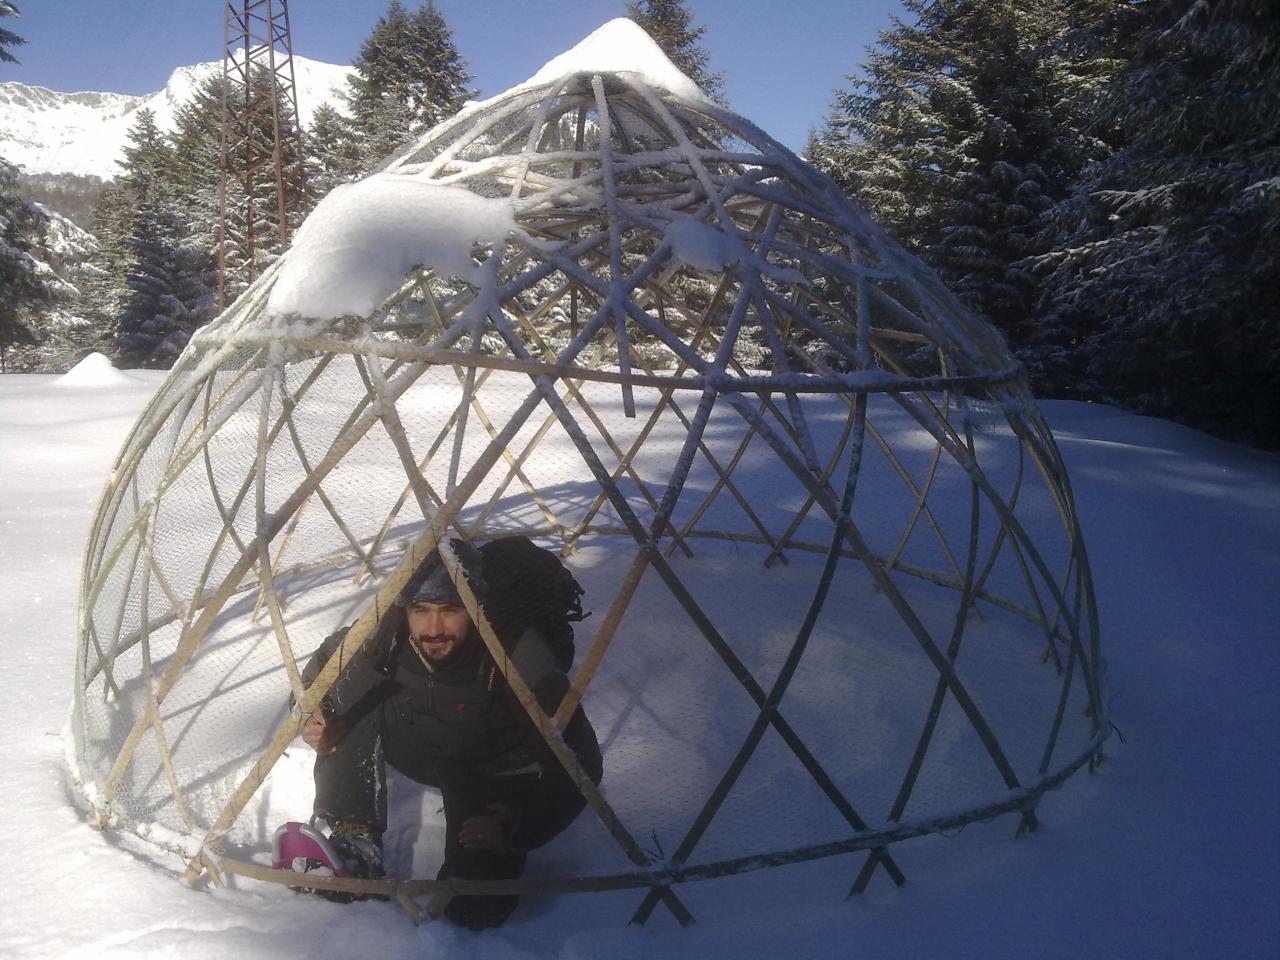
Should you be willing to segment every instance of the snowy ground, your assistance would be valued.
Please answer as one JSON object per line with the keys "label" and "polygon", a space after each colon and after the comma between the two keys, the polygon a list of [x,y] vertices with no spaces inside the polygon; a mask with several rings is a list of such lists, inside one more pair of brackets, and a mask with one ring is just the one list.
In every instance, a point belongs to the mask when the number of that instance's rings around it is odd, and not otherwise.
{"label": "snowy ground", "polygon": [[[688,931],[658,913],[648,928],[625,927],[636,893],[528,900],[507,927],[476,936],[438,924],[414,929],[395,905],[372,903],[343,907],[273,889],[196,891],[89,827],[70,804],[61,737],[71,699],[76,594],[81,551],[104,475],[126,431],[160,380],[159,374],[81,368],[66,376],[0,376],[0,648],[10,681],[0,704],[0,751],[8,787],[3,820],[7,869],[0,921],[0,957],[442,957],[461,950],[474,957],[1065,957],[1276,957],[1280,944],[1280,593],[1280,458],[1216,442],[1195,431],[1097,406],[1052,402],[1045,407],[1070,468],[1098,584],[1114,720],[1126,741],[1112,740],[1102,772],[1078,777],[1042,803],[1040,832],[1015,841],[1011,819],[970,827],[954,838],[908,842],[896,854],[912,880],[900,890],[879,878],[861,899],[842,899],[857,865],[845,858],[720,882]],[[791,906],[781,915],[766,908],[777,884],[788,884]]]}

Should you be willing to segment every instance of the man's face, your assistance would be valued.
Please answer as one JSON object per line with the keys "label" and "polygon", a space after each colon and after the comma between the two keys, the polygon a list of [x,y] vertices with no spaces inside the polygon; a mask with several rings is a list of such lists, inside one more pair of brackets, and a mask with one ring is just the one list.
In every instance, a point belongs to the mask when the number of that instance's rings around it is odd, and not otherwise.
{"label": "man's face", "polygon": [[456,650],[466,641],[472,622],[465,608],[460,604],[445,604],[429,602],[417,602],[408,607],[407,613],[410,633],[425,658],[430,662],[439,662]]}

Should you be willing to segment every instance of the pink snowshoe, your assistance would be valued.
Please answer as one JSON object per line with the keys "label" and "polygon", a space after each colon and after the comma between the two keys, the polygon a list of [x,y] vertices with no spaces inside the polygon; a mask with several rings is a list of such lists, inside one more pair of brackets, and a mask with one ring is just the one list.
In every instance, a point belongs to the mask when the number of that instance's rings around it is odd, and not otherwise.
{"label": "pink snowshoe", "polygon": [[[273,840],[273,869],[288,869],[305,872],[327,868],[334,876],[345,877],[349,875],[343,859],[339,856],[323,833],[311,825],[291,820],[279,827],[275,832]],[[298,859],[304,861],[300,869],[295,863]]]}

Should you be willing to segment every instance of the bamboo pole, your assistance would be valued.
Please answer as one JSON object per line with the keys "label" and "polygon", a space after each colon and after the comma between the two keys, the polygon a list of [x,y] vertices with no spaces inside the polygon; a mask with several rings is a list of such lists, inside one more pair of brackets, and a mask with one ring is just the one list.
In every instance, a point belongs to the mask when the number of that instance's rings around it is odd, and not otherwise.
{"label": "bamboo pole", "polygon": [[146,695],[144,713],[149,719],[161,765],[164,772],[180,818],[189,831],[195,828],[177,776],[159,712],[159,704],[156,697],[150,650],[149,612],[150,556],[154,548],[155,517],[153,513],[145,528],[144,559],[140,597],[140,609],[142,637],[140,645],[142,664],[142,678]]}
{"label": "bamboo pole", "polygon": [[[295,662],[271,568],[270,542],[266,534],[268,526],[266,504],[266,468],[270,447],[266,444],[270,429],[272,399],[274,392],[275,368],[267,365],[262,372],[262,391],[258,429],[258,451],[255,487],[255,511],[258,539],[256,552],[259,574],[260,598],[265,598],[274,634],[294,699],[300,699],[303,693],[303,685]],[[286,410],[283,415],[284,419],[290,419]]]}
{"label": "bamboo pole", "polygon": [[[316,487],[316,498],[324,508],[354,552],[361,560],[362,566],[367,566],[369,558],[367,553],[341,516],[321,484]],[[287,398],[284,402],[283,419],[286,424],[290,438],[304,473],[309,473],[312,468],[292,413],[298,407],[294,398]],[[286,533],[286,545],[302,515],[302,510],[298,510]],[[273,563],[280,564],[284,553],[284,545],[282,545]]]}
{"label": "bamboo pole", "polygon": [[[621,256],[621,214],[617,206],[612,135],[609,112],[602,81],[597,75],[592,80],[597,109],[597,119],[601,132],[600,164],[605,194],[604,198],[610,238],[611,274],[615,281],[610,287],[619,291],[622,287],[617,281],[624,275]],[[615,325],[615,335],[618,346],[619,371],[621,378],[624,415],[630,419],[636,417],[629,357],[629,344],[626,326],[626,315],[613,300],[612,295],[609,299],[609,309]]]}
{"label": "bamboo pole", "polygon": [[[207,425],[201,430],[197,451],[188,452],[185,445],[180,456],[176,450],[169,461],[166,469],[148,496],[148,500],[158,502],[167,488],[180,476],[198,453],[206,449],[208,441],[233,413],[252,396],[252,390],[242,389],[237,395],[237,403],[223,412],[215,422]],[[135,517],[122,533],[114,548],[99,561],[98,575],[90,590],[89,605],[95,602],[98,594],[114,566],[128,538],[134,535],[140,523],[141,507],[135,503]],[[159,425],[140,432],[153,441],[159,430]],[[115,500],[110,507],[113,514],[118,510],[119,501]],[[136,491],[137,474],[132,472],[135,496]],[[180,402],[170,403],[170,410],[176,409]]]}
{"label": "bamboo pole", "polygon": [[[947,691],[945,679],[940,675],[936,682],[932,699],[927,712],[925,722],[905,775],[891,808],[888,819],[892,822],[900,821],[918,778],[939,720]],[[970,520],[964,584],[950,641],[946,653],[947,658],[953,665],[958,656],[973,589],[981,504],[977,487],[970,486]],[[972,435],[968,441],[972,452]]]}
{"label": "bamboo pole", "polygon": [[[775,559],[781,559],[786,562],[783,550],[793,545],[794,536],[816,502],[816,497],[811,493],[807,493],[805,500],[776,544],[772,548],[762,563],[766,568],[770,567]],[[845,419],[841,435],[836,444],[828,462],[819,475],[820,484],[824,487],[828,485],[835,468],[840,462],[854,424],[853,408],[851,405],[849,414]],[[867,428],[875,437],[873,425],[868,421]],[[748,429],[750,437],[755,435],[754,426]]]}
{"label": "bamboo pole", "polygon": [[[107,700],[108,692],[114,692],[118,697],[121,691],[114,678],[114,663],[119,651],[120,632],[128,609],[128,594],[123,592],[116,610],[115,624],[108,647],[101,660],[106,678],[103,691],[103,703]],[[129,564],[128,582],[132,582],[137,569],[143,546],[143,539],[139,536],[133,539],[133,552]],[[139,636],[142,632],[140,624]]]}
{"label": "bamboo pole", "polygon": [[[611,476],[615,483],[623,473],[633,470],[632,465],[636,456],[661,419],[662,413],[673,394],[665,390],[659,397],[645,424]],[[702,326],[693,341],[695,350],[709,328],[710,318],[726,294],[731,282],[729,278],[724,278],[703,315]],[[597,495],[580,522],[579,528],[570,534],[566,545],[571,547],[598,511],[604,504],[607,498],[603,491]],[[594,284],[583,284],[587,288],[600,295]],[[682,364],[676,371],[677,378],[686,367]]]}
{"label": "bamboo pole", "polygon": [[[625,470],[641,494],[654,510],[658,504],[643,479],[618,446],[604,422],[591,405],[582,391],[583,380],[564,379],[562,381],[569,396],[584,413],[598,432],[613,456],[617,458],[620,464],[626,463]],[[530,336],[538,350],[546,356],[553,355],[529,319],[517,314],[522,327]],[[547,428],[554,422],[554,417],[548,416],[546,423]],[[521,458],[532,452],[532,441]],[[597,354],[592,366],[599,362],[601,350]],[[564,533],[558,534],[564,539]]]}
{"label": "bamboo pole", "polygon": [[[754,431],[749,430],[738,446],[734,455],[725,466],[721,466],[718,460],[703,441],[699,441],[699,447],[705,459],[718,477],[708,494],[691,515],[685,526],[675,533],[669,546],[665,552],[669,557],[691,536],[698,521],[713,504],[721,490],[728,489],[753,525],[760,533],[764,542],[780,553],[780,541],[772,536],[747,499],[732,481],[732,474],[745,454]],[[670,404],[673,411],[686,429],[691,430],[693,426],[674,399]]]}

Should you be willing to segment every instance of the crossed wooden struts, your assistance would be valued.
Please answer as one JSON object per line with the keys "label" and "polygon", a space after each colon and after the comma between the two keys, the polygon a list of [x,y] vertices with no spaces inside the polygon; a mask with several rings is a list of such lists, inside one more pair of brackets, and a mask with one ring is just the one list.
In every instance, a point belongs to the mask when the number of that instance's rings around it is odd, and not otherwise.
{"label": "crossed wooden struts", "polygon": [[[275,267],[198,339],[143,416],[117,462],[92,531],[84,577],[77,696],[121,697],[118,657],[138,647],[143,703],[101,784],[100,813],[108,815],[143,741],[153,743],[179,822],[201,841],[188,859],[187,879],[227,872],[295,885],[387,894],[421,920],[419,898],[444,893],[643,889],[633,920],[644,923],[660,902],[682,925],[693,920],[675,885],[787,863],[866,850],[850,892],[862,892],[878,868],[903,884],[890,843],[1008,811],[1020,813],[1020,829],[1034,828],[1037,799],[1082,765],[1096,763],[1107,735],[1092,583],[1065,468],[1001,341],[977,328],[936,281],[847,206],[834,187],[727,110],[673,102],[633,76],[578,76],[492,100],[487,109],[444,124],[388,169],[446,184],[506,184],[517,227],[504,245],[477,250],[485,294],[421,268],[356,328],[300,329],[264,317]],[[606,876],[490,882],[301,878],[225,854],[221,845],[281,755],[424,557],[437,548],[517,700],[634,869]],[[646,853],[561,740],[563,728],[597,676],[644,577],[652,571],[757,710],[737,750],[669,858]],[[841,565],[862,567],[937,673],[933,693],[884,826],[873,829],[785,717],[785,699]],[[499,534],[504,499],[514,486],[533,507],[525,532],[559,541],[566,555],[587,537],[622,536],[635,545],[608,608],[555,716],[544,717],[458,570],[449,537],[482,540]],[[268,617],[294,704],[207,829],[198,825],[162,719],[164,703],[234,596],[254,597],[253,618]],[[767,566],[798,550],[824,556],[822,573],[778,675],[766,688],[669,563],[675,550],[692,557],[699,537],[759,544]],[[1062,690],[1034,781],[1021,780],[956,666],[980,600],[1008,611],[1041,630]],[[769,729],[776,733],[851,831],[831,842],[707,863],[693,862],[700,843]],[[303,687],[279,583],[304,571],[354,562],[358,581],[402,549],[391,537],[407,523],[421,527],[313,684]],[[962,712],[1007,792],[975,810],[908,823],[905,817],[948,699]],[[165,492],[202,473],[218,528],[188,600],[157,561],[156,538]],[[325,485],[347,453],[378,428],[404,473],[404,486],[376,532],[355,523]],[[868,437],[897,476],[912,508],[892,550],[879,555],[869,547],[852,509]],[[528,468],[551,435],[567,438],[600,489],[583,511],[562,517]],[[762,445],[803,492],[803,503],[783,529],[772,529],[735,479],[752,444]],[[977,397],[1000,408],[1020,449],[1017,473],[1007,491],[984,472],[969,412]],[[1057,575],[1015,511],[1026,479],[1037,475],[1051,495],[1067,538],[1067,568]],[[458,404],[430,435],[412,439],[397,403],[415,383],[441,369],[458,381]],[[872,393],[882,393],[934,443],[923,478],[915,476],[868,414]],[[725,239],[725,263],[717,274],[682,263],[664,229],[676,218],[693,218]],[[930,505],[942,464],[956,465],[969,480],[967,537],[953,546]],[[961,597],[949,637],[934,637],[898,585],[901,575],[941,584]],[[211,447],[232,419],[256,424],[254,469],[228,482]],[[317,449],[301,416],[335,381],[353,389],[349,414]],[[674,420],[684,432],[683,448],[665,485],[646,476],[638,461],[648,438]],[[653,404],[628,443],[588,399],[590,384],[614,384],[626,417],[637,417],[637,389]],[[805,395],[836,392],[846,415],[835,444],[822,451],[805,413]],[[1077,677],[1087,699],[1091,736],[1084,750],[1063,759],[1057,749]],[[510,383],[512,373],[529,377],[528,391],[503,421],[486,402],[491,378]],[[716,405],[728,405],[744,429],[725,456],[704,435]],[[314,515],[332,524],[336,553],[310,557],[301,531]],[[1027,599],[1011,600],[990,585],[1003,555],[1011,555]],[[695,463],[715,479],[678,525],[674,518]],[[300,481],[280,503],[268,507],[271,476],[289,453]],[[943,566],[930,570],[905,561],[906,546],[919,536],[935,544]],[[723,497],[736,507],[744,529],[709,528],[706,520]],[[755,371],[743,358],[745,331],[757,331],[770,372]],[[163,628],[179,635],[161,670],[152,662],[152,637]],[[133,593],[110,597],[121,575],[137,589],[139,625],[126,631]],[[815,543],[800,534],[814,515],[830,522],[831,540]],[[988,516],[998,534],[982,549],[978,532]],[[482,507],[474,498],[497,476]]]}

